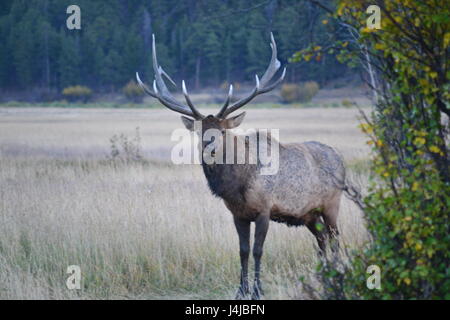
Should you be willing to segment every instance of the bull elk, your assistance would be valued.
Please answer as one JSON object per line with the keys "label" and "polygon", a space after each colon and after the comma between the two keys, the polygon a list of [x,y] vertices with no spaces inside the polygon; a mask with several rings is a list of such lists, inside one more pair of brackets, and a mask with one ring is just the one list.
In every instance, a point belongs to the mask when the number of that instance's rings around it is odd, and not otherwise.
{"label": "bull elk", "polygon": [[[250,223],[255,221],[255,232],[253,255],[255,263],[254,283],[251,298],[258,299],[262,293],[260,277],[260,269],[264,243],[268,229],[270,220],[293,226],[305,225],[316,238],[321,253],[325,250],[327,240],[338,234],[337,221],[342,190],[336,181],[345,181],[345,171],[341,157],[330,147],[318,142],[311,141],[302,143],[279,144],[279,169],[275,175],[258,175],[262,163],[250,164],[221,164],[202,161],[202,165],[209,187],[214,195],[222,198],[227,208],[231,211],[239,238],[241,267],[240,286],[236,298],[246,298],[250,293],[248,282],[248,261],[250,250]],[[225,145],[230,136],[229,129],[239,126],[244,118],[245,112],[230,117],[231,114],[248,103],[257,96],[272,90],[284,79],[286,67],[278,79],[270,83],[280,67],[280,62],[277,58],[277,46],[271,33],[271,44],[272,54],[270,64],[260,80],[256,74],[256,85],[248,95],[231,104],[233,89],[231,85],[225,103],[217,114],[204,116],[194,106],[187,92],[184,80],[182,82],[182,89],[186,104],[177,101],[169,91],[162,76],[174,83],[158,63],[156,53],[154,34],[152,51],[153,66],[155,77],[152,90],[144,84],[136,73],[137,82],[145,92],[173,111],[183,114],[182,121],[187,129],[194,130],[195,121],[201,122],[201,132],[196,133],[203,135],[208,129],[216,129],[221,131],[220,141],[213,141],[217,145]],[[203,151],[212,142],[202,142],[201,147]],[[239,138],[237,134],[231,137]]]}

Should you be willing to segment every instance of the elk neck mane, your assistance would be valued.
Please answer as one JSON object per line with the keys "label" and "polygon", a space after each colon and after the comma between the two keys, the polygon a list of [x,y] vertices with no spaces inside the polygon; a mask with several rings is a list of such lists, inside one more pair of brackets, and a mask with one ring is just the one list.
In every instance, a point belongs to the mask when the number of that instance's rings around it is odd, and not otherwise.
{"label": "elk neck mane", "polygon": [[214,164],[210,165],[202,163],[203,170],[208,183],[209,188],[214,195],[228,201],[231,201],[237,203],[245,202],[245,193],[250,182],[255,177],[257,170],[257,165],[229,164]]}
{"label": "elk neck mane", "polygon": [[[245,193],[250,183],[255,179],[260,167],[259,161],[255,164],[248,164],[248,158],[246,158],[246,164],[207,164],[202,160],[202,167],[210,189],[213,195],[235,203],[245,202]],[[249,147],[249,141],[248,136],[242,135],[237,135],[233,134],[232,137],[239,139],[245,139],[245,152],[248,153]],[[267,145],[270,148],[273,138],[268,132],[267,137]],[[256,136],[257,152],[259,151],[259,131],[255,131]],[[226,157],[225,149],[227,148],[224,145],[224,157]],[[235,148],[235,162],[236,160],[236,150]]]}

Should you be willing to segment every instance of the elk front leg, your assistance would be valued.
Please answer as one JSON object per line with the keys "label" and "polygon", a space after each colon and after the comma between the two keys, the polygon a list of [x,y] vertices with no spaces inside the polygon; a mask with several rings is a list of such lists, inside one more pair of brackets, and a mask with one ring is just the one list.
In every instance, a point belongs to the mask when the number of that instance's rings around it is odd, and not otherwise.
{"label": "elk front leg", "polygon": [[269,225],[269,215],[260,214],[255,222],[255,240],[253,250],[253,255],[255,262],[255,273],[254,286],[252,295],[252,299],[260,299],[260,297],[263,293],[262,286],[261,288],[260,273],[261,259],[263,252],[263,247]]}
{"label": "elk front leg", "polygon": [[240,286],[235,299],[243,299],[249,294],[248,275],[248,262],[250,250],[250,221],[234,217],[234,221],[239,237],[240,253],[241,267]]}

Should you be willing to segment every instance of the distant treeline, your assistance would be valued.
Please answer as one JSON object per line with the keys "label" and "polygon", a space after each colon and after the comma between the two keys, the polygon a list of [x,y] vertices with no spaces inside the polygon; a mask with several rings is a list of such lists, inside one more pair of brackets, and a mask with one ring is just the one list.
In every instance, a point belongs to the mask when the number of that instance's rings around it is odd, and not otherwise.
{"label": "distant treeline", "polygon": [[[53,88],[59,90],[68,86],[80,84],[102,91],[115,90],[125,85],[138,70],[147,81],[152,78],[151,60],[151,33],[156,34],[159,62],[175,80],[186,79],[191,88],[221,84],[225,82],[240,82],[252,80],[255,72],[262,73],[270,58],[269,35],[273,30],[279,49],[279,56],[284,65],[294,52],[307,46],[314,40],[318,41],[327,36],[323,13],[308,1],[288,0],[257,0],[253,1],[233,0],[81,0],[1,0],[0,8],[0,88],[7,90],[28,90],[34,88]],[[326,55],[319,61],[313,61],[299,65],[293,64],[288,67],[287,80],[293,82],[315,80],[322,84],[344,73],[346,68],[331,55]],[[69,30],[66,26],[67,6],[77,4],[81,9],[81,30]]]}

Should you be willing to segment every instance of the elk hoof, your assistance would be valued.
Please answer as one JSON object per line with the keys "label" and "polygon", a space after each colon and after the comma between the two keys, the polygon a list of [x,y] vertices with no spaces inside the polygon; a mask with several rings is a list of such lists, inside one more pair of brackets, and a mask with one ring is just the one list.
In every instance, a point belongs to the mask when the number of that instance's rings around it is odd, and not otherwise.
{"label": "elk hoof", "polygon": [[261,298],[264,293],[263,291],[260,283],[255,283],[252,294],[251,299],[254,300],[260,300]]}
{"label": "elk hoof", "polygon": [[248,286],[246,287],[241,287],[243,286],[239,287],[238,291],[235,298],[237,300],[245,300],[249,294],[250,293],[249,290]]}

